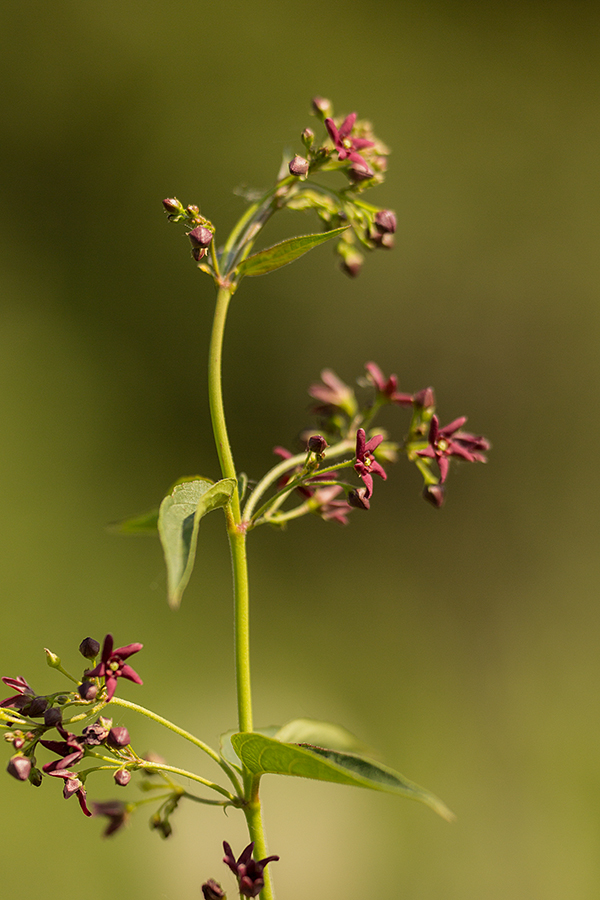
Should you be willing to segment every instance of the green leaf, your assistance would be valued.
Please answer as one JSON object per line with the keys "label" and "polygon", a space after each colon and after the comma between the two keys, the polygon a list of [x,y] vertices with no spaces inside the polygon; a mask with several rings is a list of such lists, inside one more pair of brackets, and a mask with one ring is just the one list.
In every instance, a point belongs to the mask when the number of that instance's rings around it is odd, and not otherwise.
{"label": "green leaf", "polygon": [[252,774],[259,775],[270,773],[295,776],[336,783],[358,786],[400,795],[423,802],[448,821],[452,821],[454,816],[441,800],[388,767],[357,754],[305,745],[282,743],[272,738],[254,732],[232,734],[231,743],[235,751]]}
{"label": "green leaf", "polygon": [[241,262],[236,269],[236,275],[241,276],[257,276],[266,274],[280,267],[287,265],[317,246],[343,233],[350,226],[346,226],[323,233],[310,234],[292,238],[284,241],[250,256]]}
{"label": "green leaf", "polygon": [[[231,742],[232,736],[237,733],[237,729],[232,729],[220,735],[220,751],[222,758],[241,773],[242,770],[240,758],[235,751]],[[274,737],[280,730],[280,726],[276,725],[274,726],[268,726],[258,729],[254,733],[258,733],[270,737]]]}
{"label": "green leaf", "polygon": [[115,533],[126,535],[156,535],[158,526],[159,510],[154,508],[153,510],[112,523],[108,526],[109,530]]}
{"label": "green leaf", "polygon": [[168,582],[168,602],[173,609],[178,607],[194,567],[198,530],[201,518],[214,509],[225,506],[229,501],[236,486],[235,478],[227,478],[215,483],[207,479],[200,478],[177,484],[161,503],[158,520],[158,530],[166,561]]}

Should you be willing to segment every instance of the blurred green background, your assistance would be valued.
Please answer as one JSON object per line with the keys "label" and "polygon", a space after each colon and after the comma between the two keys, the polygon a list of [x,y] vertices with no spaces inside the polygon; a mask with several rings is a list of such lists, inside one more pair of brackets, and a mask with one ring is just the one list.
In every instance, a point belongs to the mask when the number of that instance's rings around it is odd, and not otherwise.
{"label": "blurred green background", "polygon": [[[34,6],[6,3],[0,12],[1,144],[0,490],[3,526],[1,675],[23,675],[41,692],[61,689],[62,680],[45,666],[43,646],[77,669],[79,640],[113,631],[117,642],[144,641],[136,666],[146,684],[121,691],[212,741],[234,723],[228,552],[219,513],[204,522],[197,570],[178,614],[167,609],[161,550],[152,539],[120,539],[106,532],[105,523],[153,506],[177,476],[217,473],[207,411],[205,357],[214,296],[209,279],[196,272],[182,228],[167,224],[159,202],[166,195],[197,203],[224,236],[244,208],[235,186],[268,187],[287,148],[298,150],[314,93],[332,98],[338,114],[357,110],[393,149],[387,181],[372,201],[398,211],[397,249],[371,255],[356,282],[342,276],[328,246],[270,277],[246,281],[233,303],[226,343],[226,397],[237,464],[255,478],[271,464],[273,444],[289,444],[308,422],[306,386],[328,365],[350,382],[372,358],[410,391],[434,384],[443,423],[465,412],[471,428],[494,442],[490,464],[454,470],[444,511],[422,503],[417,472],[400,463],[366,516],[356,512],[348,529],[304,519],[282,534],[263,529],[251,536],[255,712],[259,726],[306,715],[340,722],[380,750],[388,763],[440,795],[459,816],[451,827],[424,807],[376,793],[270,777],[263,782],[266,822],[278,896],[471,900],[597,898],[600,893],[600,771],[597,507],[600,252],[599,8],[584,2],[332,2],[155,0],[99,3],[56,2]],[[53,782],[36,791],[7,777],[0,778],[0,853],[6,886],[53,900],[86,892],[146,898],[199,898],[201,881],[212,875],[234,890],[220,857],[223,838],[241,851],[245,834],[241,815],[188,806],[180,810],[169,842],[148,831],[145,811],[109,844]],[[183,767],[203,765],[193,751],[145,721],[118,714],[142,751],[152,748]],[[265,240],[315,227],[300,214],[269,226]],[[87,785],[92,798],[116,793],[100,779]]]}

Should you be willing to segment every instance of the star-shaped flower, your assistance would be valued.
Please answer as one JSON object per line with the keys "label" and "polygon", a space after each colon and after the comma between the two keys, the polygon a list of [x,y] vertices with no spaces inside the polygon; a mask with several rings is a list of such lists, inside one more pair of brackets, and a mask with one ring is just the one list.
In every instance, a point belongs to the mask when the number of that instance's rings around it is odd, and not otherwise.
{"label": "star-shaped flower", "polygon": [[429,432],[428,445],[425,449],[416,451],[418,456],[431,458],[436,460],[440,473],[440,484],[445,482],[449,468],[449,457],[456,456],[470,462],[488,462],[484,452],[490,449],[490,444],[484,437],[471,434],[460,430],[467,420],[463,415],[440,429],[438,417],[433,414]]}
{"label": "star-shaped flower", "polygon": [[386,480],[387,476],[385,471],[381,465],[375,459],[373,452],[383,440],[383,435],[377,435],[373,437],[367,442],[364,428],[359,428],[356,437],[356,462],[354,466],[355,470],[364,482],[366,489],[365,497],[367,500],[372,496],[373,490],[373,474],[379,475],[382,479]]}
{"label": "star-shaped flower", "polygon": [[324,122],[340,161],[348,160],[364,168],[366,177],[372,177],[374,174],[365,160],[358,151],[376,146],[374,142],[363,138],[351,138],[350,136],[358,115],[354,112],[347,116],[339,128],[339,130],[332,118],[326,118]]}
{"label": "star-shaped flower", "polygon": [[372,362],[367,362],[365,366],[371,381],[380,393],[390,402],[405,406],[412,406],[413,402],[413,395],[402,393],[397,391],[398,380],[396,375],[391,375],[386,379],[382,371],[376,363]]}
{"label": "star-shaped flower", "polygon": [[270,861],[279,861],[279,856],[273,855],[259,861],[253,859],[252,854],[255,842],[250,843],[244,850],[236,861],[230,846],[227,842],[223,842],[223,847],[226,855],[223,860],[237,878],[240,894],[246,897],[256,897],[264,886],[263,870]]}
{"label": "star-shaped flower", "polygon": [[6,677],[2,677],[2,681],[13,690],[17,691],[17,694],[0,701],[0,708],[12,708],[20,710],[27,706],[36,695],[32,688],[22,676],[17,676],[16,678]]}
{"label": "star-shaped flower", "polygon": [[123,677],[137,684],[143,684],[142,678],[124,661],[130,656],[144,648],[142,643],[132,643],[121,648],[113,649],[113,634],[108,634],[105,638],[102,651],[101,662],[93,669],[87,673],[87,678],[96,677],[104,677],[107,690],[107,700],[110,701],[114,695],[119,677]]}

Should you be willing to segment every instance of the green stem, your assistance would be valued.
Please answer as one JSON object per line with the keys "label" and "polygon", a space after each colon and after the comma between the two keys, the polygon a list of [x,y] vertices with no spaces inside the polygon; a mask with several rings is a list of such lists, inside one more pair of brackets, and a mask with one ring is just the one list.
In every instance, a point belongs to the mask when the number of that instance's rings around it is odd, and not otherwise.
{"label": "green stem", "polygon": [[[201,749],[219,765],[232,783],[237,793],[241,794],[242,791],[241,786],[235,774],[228,764],[212,748],[196,737],[173,723],[150,710],[131,702],[117,697],[113,697],[110,703],[116,705],[135,711],[142,714],[172,731]],[[148,766],[154,768],[162,768],[154,763],[148,763]]]}

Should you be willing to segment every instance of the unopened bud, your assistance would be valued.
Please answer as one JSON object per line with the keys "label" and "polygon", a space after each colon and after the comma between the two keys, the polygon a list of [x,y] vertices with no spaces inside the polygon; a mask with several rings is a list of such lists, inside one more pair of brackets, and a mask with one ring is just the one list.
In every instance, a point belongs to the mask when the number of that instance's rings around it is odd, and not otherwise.
{"label": "unopened bud", "polygon": [[25,781],[28,779],[32,766],[31,760],[24,756],[18,755],[11,758],[7,766],[7,772],[16,779],[21,781]]}
{"label": "unopened bud", "polygon": [[90,637],[86,637],[79,645],[79,652],[87,659],[92,660],[96,658],[100,650],[100,646],[99,642]]}
{"label": "unopened bud", "polygon": [[324,437],[320,435],[314,435],[308,438],[307,446],[309,451],[314,453],[318,456],[322,456],[325,450],[328,445]]}
{"label": "unopened bud", "polygon": [[343,272],[353,279],[359,275],[363,265],[363,256],[359,253],[353,252],[345,254],[340,266]]}
{"label": "unopened bud", "polygon": [[348,173],[351,180],[356,183],[364,181],[374,177],[375,174],[368,166],[358,162],[356,162],[348,169]]}
{"label": "unopened bud", "polygon": [[289,170],[292,175],[300,177],[304,177],[308,174],[310,166],[308,160],[296,154],[289,164]]}
{"label": "unopened bud", "polygon": [[319,117],[323,119],[331,116],[333,111],[331,103],[328,99],[318,96],[312,98],[312,104],[313,110]]}
{"label": "unopened bud", "polygon": [[213,236],[212,232],[201,224],[187,234],[193,247],[205,249],[210,246]]}
{"label": "unopened bud", "polygon": [[79,694],[83,700],[89,701],[93,701],[96,697],[98,692],[98,688],[96,684],[92,682],[85,681],[79,685],[77,689]]}
{"label": "unopened bud", "polygon": [[185,211],[183,205],[175,198],[167,198],[162,201],[163,206],[167,213],[171,216],[175,216],[184,215]]}
{"label": "unopened bud", "polygon": [[126,769],[120,769],[115,772],[114,776],[114,780],[117,785],[124,786],[128,784],[131,779],[131,772]]}
{"label": "unopened bud", "polygon": [[431,409],[435,408],[435,395],[433,387],[428,387],[421,390],[414,394],[413,400],[414,406],[426,409]]}
{"label": "unopened bud", "polygon": [[43,774],[39,769],[34,766],[33,765],[29,774],[28,779],[31,784],[36,787],[40,787],[42,783],[43,778]]}
{"label": "unopened bud", "polygon": [[40,696],[36,696],[31,702],[23,711],[32,718],[43,716],[48,706],[48,701],[46,697]]}
{"label": "unopened bud", "polygon": [[397,225],[396,215],[389,210],[384,209],[378,211],[375,216],[375,222],[379,230],[385,233],[395,233]]}
{"label": "unopened bud", "polygon": [[302,133],[301,138],[304,145],[307,150],[311,148],[315,138],[315,133],[311,128],[307,127]]}
{"label": "unopened bud", "polygon": [[210,879],[202,885],[202,892],[205,900],[224,900],[226,894],[218,883],[214,879]]}
{"label": "unopened bud", "polygon": [[443,505],[445,498],[445,489],[443,485],[439,484],[432,484],[430,485],[425,485],[422,496],[427,501],[437,508],[439,508]]}
{"label": "unopened bud", "polygon": [[347,498],[349,505],[354,508],[366,510],[370,510],[370,502],[367,496],[367,488],[359,488],[354,490],[350,491]]}
{"label": "unopened bud", "polygon": [[44,725],[48,727],[54,727],[62,722],[62,714],[61,710],[55,707],[51,707],[44,712]]}
{"label": "unopened bud", "polygon": [[47,665],[53,668],[56,668],[60,667],[61,663],[60,657],[51,651],[49,649],[45,648],[46,659]]}
{"label": "unopened bud", "polygon": [[106,745],[114,749],[121,749],[130,743],[130,736],[127,728],[123,726],[118,726],[111,729],[106,739]]}

